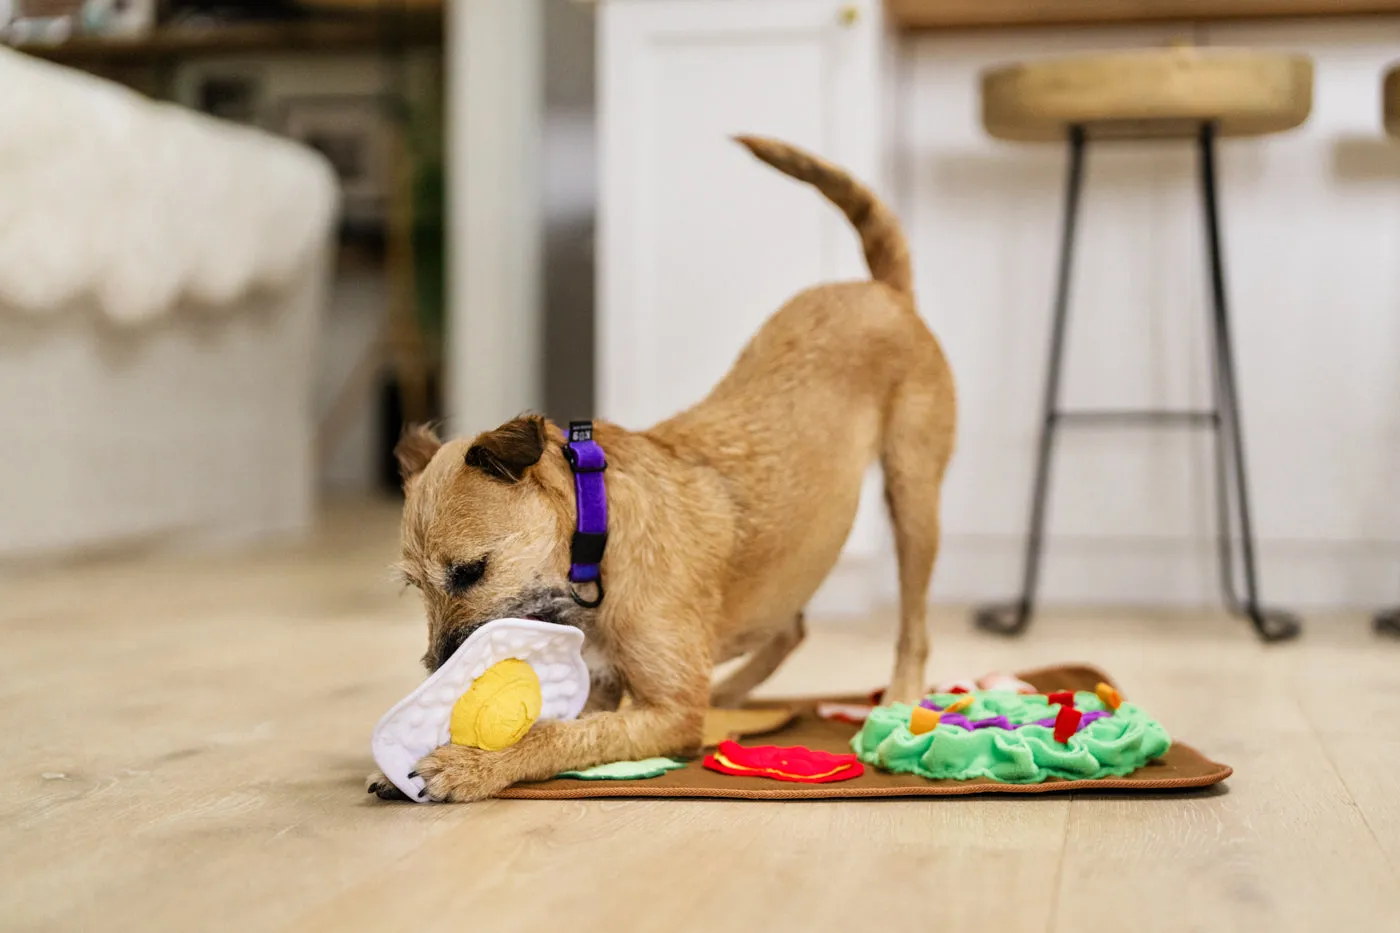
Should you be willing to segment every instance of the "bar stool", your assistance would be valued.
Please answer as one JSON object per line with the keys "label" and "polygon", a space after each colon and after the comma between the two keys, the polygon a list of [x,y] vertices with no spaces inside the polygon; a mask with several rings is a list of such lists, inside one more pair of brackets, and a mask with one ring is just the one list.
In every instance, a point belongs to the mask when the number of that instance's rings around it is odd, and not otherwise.
{"label": "bar stool", "polygon": [[[1058,428],[1073,424],[1207,427],[1214,432],[1219,564],[1225,604],[1232,613],[1247,618],[1261,638],[1271,642],[1296,637],[1301,627],[1295,615],[1261,607],[1237,385],[1225,283],[1216,178],[1216,142],[1219,137],[1264,135],[1296,128],[1310,115],[1313,65],[1306,56],[1243,50],[1213,50],[1178,47],[1116,52],[1018,64],[989,71],[982,76],[983,125],[994,138],[1025,142],[1068,142],[1069,155],[1058,271],[1021,593],[1015,602],[980,608],[975,617],[978,627],[1001,634],[1020,634],[1029,625],[1034,609],[1043,543],[1050,466]],[[1099,140],[1192,139],[1196,146],[1208,255],[1213,378],[1212,407],[1206,411],[1064,411],[1058,403],[1067,318],[1070,277],[1087,143]],[[1236,563],[1243,577],[1243,595],[1237,590]]]}
{"label": "bar stool", "polygon": [[[1385,130],[1391,137],[1400,137],[1400,65],[1394,65],[1386,73],[1383,80],[1382,109],[1382,119]],[[1373,619],[1374,630],[1378,634],[1400,637],[1400,606],[1379,612]]]}

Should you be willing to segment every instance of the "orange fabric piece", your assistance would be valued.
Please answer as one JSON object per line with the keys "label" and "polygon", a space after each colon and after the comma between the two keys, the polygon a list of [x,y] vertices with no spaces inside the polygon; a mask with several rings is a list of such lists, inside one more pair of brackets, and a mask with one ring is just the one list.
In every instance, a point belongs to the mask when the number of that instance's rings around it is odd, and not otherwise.
{"label": "orange fabric piece", "polygon": [[941,713],[921,706],[912,708],[909,725],[909,731],[914,735],[922,735],[935,729],[941,720]]}
{"label": "orange fabric piece", "polygon": [[975,701],[974,697],[970,695],[963,695],[943,710],[944,713],[957,713],[972,706]]}
{"label": "orange fabric piece", "polygon": [[1108,684],[1100,682],[1096,688],[1096,694],[1106,707],[1115,711],[1120,707],[1123,701],[1120,692]]}

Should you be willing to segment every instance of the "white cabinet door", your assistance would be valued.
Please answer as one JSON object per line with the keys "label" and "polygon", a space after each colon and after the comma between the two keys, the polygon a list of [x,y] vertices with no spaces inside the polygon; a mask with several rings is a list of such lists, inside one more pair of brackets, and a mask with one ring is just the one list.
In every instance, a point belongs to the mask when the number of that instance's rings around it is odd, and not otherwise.
{"label": "white cabinet door", "polygon": [[701,400],[767,316],[795,292],[825,280],[866,275],[855,238],[844,219],[811,188],[794,183],[753,159],[729,137],[745,133],[783,138],[843,164],[866,178],[873,176],[881,141],[877,139],[879,0],[618,0],[602,5],[600,35],[600,187],[598,333],[598,414],[639,429]]}
{"label": "white cabinet door", "polygon": [[[882,31],[879,0],[618,0],[603,4],[599,43],[600,196],[597,325],[597,392],[600,415],[633,428],[645,427],[700,401],[728,369],[747,340],[782,303],[799,291],[825,281],[868,277],[856,237],[843,216],[810,187],[798,184],[753,159],[731,137],[739,133],[776,137],[812,150],[881,188],[877,170],[883,149],[880,131]],[[869,611],[873,564],[887,533],[876,470],[872,470],[840,566],[809,607],[815,614]]]}

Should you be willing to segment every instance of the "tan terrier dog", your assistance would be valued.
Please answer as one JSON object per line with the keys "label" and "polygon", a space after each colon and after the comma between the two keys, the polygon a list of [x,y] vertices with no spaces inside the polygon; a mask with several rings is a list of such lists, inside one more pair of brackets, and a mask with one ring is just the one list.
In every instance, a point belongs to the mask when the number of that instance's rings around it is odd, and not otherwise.
{"label": "tan terrier dog", "polygon": [[[940,537],[940,487],[955,439],[954,383],[941,348],[914,308],[908,248],[895,218],[874,194],[839,168],[780,142],[744,137],[741,141],[756,157],[797,179],[812,184],[845,213],[858,232],[873,281],[823,285],[798,294],[768,320],[706,400],[642,433],[599,422],[593,435],[606,453],[609,535],[602,567],[607,599],[587,609],[570,596],[569,567],[576,512],[574,484],[560,429],[541,417],[521,417],[472,440],[441,442],[424,428],[408,432],[396,451],[405,477],[402,571],[423,594],[430,628],[426,667],[436,670],[479,625],[499,617],[529,617],[582,629],[593,684],[588,709],[577,721],[538,721],[517,745],[496,752],[448,744],[417,765],[432,799],[468,802],[493,795],[514,783],[608,762],[696,752],[707,706],[740,704],[803,640],[803,608],[835,563],[852,526],[867,467],[879,458],[897,546],[901,621],[888,699],[913,703],[922,695],[927,652],[926,598]],[[712,692],[711,679],[716,664],[745,655],[748,660]],[[375,775],[368,789],[384,797],[400,796],[386,778]]]}

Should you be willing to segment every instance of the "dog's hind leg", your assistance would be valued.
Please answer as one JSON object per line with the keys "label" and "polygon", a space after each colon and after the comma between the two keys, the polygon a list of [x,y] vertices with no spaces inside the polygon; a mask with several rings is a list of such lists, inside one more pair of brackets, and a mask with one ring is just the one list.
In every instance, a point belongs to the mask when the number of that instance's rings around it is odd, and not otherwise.
{"label": "dog's hind leg", "polygon": [[804,616],[799,612],[789,624],[776,632],[770,640],[761,646],[748,657],[741,667],[711,690],[711,705],[720,708],[736,708],[742,705],[751,691],[771,676],[786,659],[801,643],[805,635]]}
{"label": "dog's hind leg", "polygon": [[900,621],[894,669],[885,700],[915,704],[924,692],[925,668],[929,649],[926,622],[927,596],[940,539],[940,487],[953,444],[954,405],[950,382],[945,378],[913,378],[898,388],[886,418],[882,456],[886,500],[894,530],[900,589]]}

